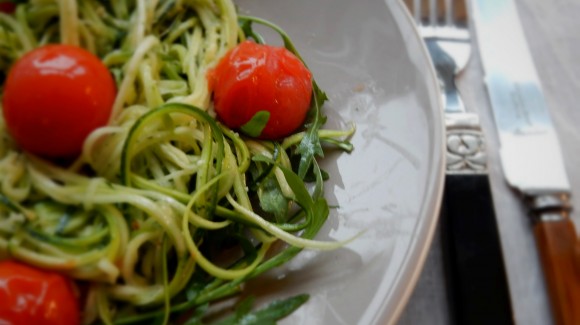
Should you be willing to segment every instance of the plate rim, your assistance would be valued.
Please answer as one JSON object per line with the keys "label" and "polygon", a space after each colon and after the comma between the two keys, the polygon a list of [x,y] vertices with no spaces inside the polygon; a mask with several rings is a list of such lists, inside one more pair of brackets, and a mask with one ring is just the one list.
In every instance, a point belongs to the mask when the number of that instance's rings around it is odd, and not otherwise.
{"label": "plate rim", "polygon": [[[379,314],[379,323],[389,325],[395,325],[399,320],[408,304],[411,296],[415,289],[420,276],[424,268],[427,256],[431,248],[436,227],[438,223],[442,202],[446,169],[446,132],[444,120],[444,106],[438,81],[435,69],[432,63],[425,44],[422,40],[413,18],[403,2],[405,0],[386,0],[386,4],[393,13],[393,17],[399,15],[412,33],[414,41],[418,43],[420,50],[420,55],[428,67],[426,85],[430,87],[436,98],[434,102],[438,108],[432,110],[435,114],[439,121],[433,121],[434,126],[438,124],[439,132],[433,132],[440,139],[433,139],[433,143],[439,143],[439,152],[440,156],[438,168],[433,169],[437,174],[432,182],[431,195],[424,196],[432,200],[431,204],[426,204],[430,208],[421,212],[420,219],[430,221],[429,224],[423,226],[421,230],[426,232],[425,236],[419,236],[420,239],[423,238],[422,245],[415,243],[414,258],[407,258],[406,262],[406,266],[413,265],[417,266],[410,270],[407,281],[405,286],[395,285],[395,290],[401,290],[400,297],[394,305],[390,315],[386,315],[386,306],[385,304]],[[399,13],[393,12],[394,7]],[[437,152],[437,147],[433,149]],[[423,205],[423,210],[427,207]],[[430,218],[426,217],[430,214]]]}

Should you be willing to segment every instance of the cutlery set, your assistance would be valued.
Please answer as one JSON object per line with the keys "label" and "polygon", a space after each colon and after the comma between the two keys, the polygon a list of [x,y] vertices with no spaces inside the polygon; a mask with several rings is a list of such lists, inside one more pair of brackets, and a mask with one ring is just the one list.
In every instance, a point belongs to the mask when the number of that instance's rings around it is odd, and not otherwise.
{"label": "cutlery set", "polygon": [[[474,0],[466,4],[464,0],[406,0],[439,78],[447,131],[447,172],[441,221],[447,276],[450,289],[452,313],[456,324],[513,324],[509,290],[486,168],[485,141],[475,111],[482,107],[474,108],[467,114],[454,81],[465,66],[469,56],[472,42],[477,40],[488,95],[500,141],[499,153],[504,174],[509,185],[517,191],[529,209],[538,249],[542,262],[556,324],[580,324],[580,247],[574,226],[569,217],[571,191],[562,159],[561,149],[542,93],[541,86],[526,41],[513,0]],[[473,13],[475,37],[470,34],[467,12]],[[497,218],[509,218],[498,214]]]}

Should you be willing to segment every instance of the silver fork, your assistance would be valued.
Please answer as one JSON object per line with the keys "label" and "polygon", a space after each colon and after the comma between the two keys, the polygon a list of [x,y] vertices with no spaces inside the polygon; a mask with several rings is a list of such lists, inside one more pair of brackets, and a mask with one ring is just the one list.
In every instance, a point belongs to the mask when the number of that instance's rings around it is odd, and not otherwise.
{"label": "silver fork", "polygon": [[484,139],[477,113],[467,112],[455,82],[467,64],[471,54],[471,38],[468,23],[466,0],[404,0],[413,15],[419,31],[427,47],[438,77],[444,106],[447,135],[447,172],[440,226],[447,282],[451,299],[452,314],[457,324],[513,324],[513,316],[505,267],[487,172],[487,163]]}
{"label": "silver fork", "polygon": [[487,160],[484,139],[482,135],[478,115],[467,112],[456,84],[456,79],[464,69],[470,57],[471,51],[471,40],[467,17],[467,9],[465,0],[404,0],[413,14],[419,31],[425,43],[436,70],[444,106],[448,135],[447,168],[448,173],[485,173],[487,169]]}
{"label": "silver fork", "polygon": [[413,11],[415,20],[421,35],[426,44],[441,83],[441,88],[446,112],[465,112],[464,106],[455,83],[455,78],[465,67],[471,54],[471,40],[468,28],[465,1],[443,0],[431,0],[425,1],[413,0]]}

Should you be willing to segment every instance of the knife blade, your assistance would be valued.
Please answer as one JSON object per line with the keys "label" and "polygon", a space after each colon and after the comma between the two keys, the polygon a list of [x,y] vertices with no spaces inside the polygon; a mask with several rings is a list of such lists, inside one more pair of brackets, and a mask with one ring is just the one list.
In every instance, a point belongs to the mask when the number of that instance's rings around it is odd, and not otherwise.
{"label": "knife blade", "polygon": [[571,209],[570,200],[571,190],[566,173],[559,143],[542,91],[541,85],[527,43],[514,0],[473,0],[473,15],[485,78],[485,82],[499,137],[500,145],[499,151],[501,163],[507,182],[520,193],[528,207],[534,223],[534,232],[548,288],[554,318],[557,324],[580,324],[580,273],[579,246],[575,229],[569,216]]}

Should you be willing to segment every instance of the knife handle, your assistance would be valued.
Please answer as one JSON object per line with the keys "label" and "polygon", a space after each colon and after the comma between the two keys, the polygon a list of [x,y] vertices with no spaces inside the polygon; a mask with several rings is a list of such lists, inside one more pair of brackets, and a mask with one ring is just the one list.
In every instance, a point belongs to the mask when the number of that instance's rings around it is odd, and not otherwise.
{"label": "knife handle", "polygon": [[510,295],[498,228],[490,188],[488,174],[448,174],[446,178],[441,225],[441,232],[444,249],[444,258],[446,274],[446,280],[450,288],[450,305],[453,323],[460,325],[505,325],[514,324]]}
{"label": "knife handle", "polygon": [[580,249],[575,228],[571,220],[567,216],[560,219],[537,222],[534,226],[534,231],[547,283],[554,316],[557,325],[575,325],[580,324]]}

